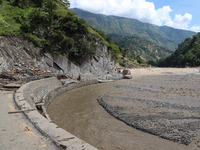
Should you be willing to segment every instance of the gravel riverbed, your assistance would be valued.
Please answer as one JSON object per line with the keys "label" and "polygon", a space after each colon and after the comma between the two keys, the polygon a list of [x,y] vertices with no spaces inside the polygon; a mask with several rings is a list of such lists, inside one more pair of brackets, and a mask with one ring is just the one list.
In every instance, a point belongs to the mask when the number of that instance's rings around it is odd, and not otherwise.
{"label": "gravel riverbed", "polygon": [[108,83],[93,85],[73,90],[62,95],[55,99],[48,109],[51,119],[57,124],[72,133],[100,149],[120,149],[141,150],[145,149],[150,150],[171,150],[175,149],[190,150],[200,150],[200,101],[200,74],[198,69],[194,68],[179,69],[173,68],[149,68],[147,69],[138,69],[132,70],[133,79],[129,80],[124,80]]}

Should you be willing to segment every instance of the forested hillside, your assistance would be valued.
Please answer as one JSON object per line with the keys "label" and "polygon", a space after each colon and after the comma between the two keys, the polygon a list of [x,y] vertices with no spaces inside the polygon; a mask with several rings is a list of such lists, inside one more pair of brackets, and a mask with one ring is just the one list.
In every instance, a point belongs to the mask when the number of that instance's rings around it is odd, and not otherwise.
{"label": "forested hillside", "polygon": [[165,26],[161,27],[154,25],[146,23],[141,22],[135,19],[130,19],[121,17],[111,16],[107,16],[99,14],[96,14],[85,11],[78,9],[71,9],[76,12],[79,17],[84,19],[93,27],[99,30],[101,30],[105,32],[108,36],[111,34],[121,35],[126,36],[130,36],[139,37],[143,39],[147,40],[164,48],[171,51],[175,51],[179,43],[184,41],[185,39],[186,38],[191,37],[195,34],[197,33],[194,32],[176,29],[169,27]]}
{"label": "forested hillside", "polygon": [[[0,35],[11,36],[22,35],[27,38],[38,46],[42,48],[46,51],[50,51],[58,55],[66,54],[74,63],[81,63],[81,59],[89,59],[93,56],[95,52],[96,44],[97,40],[102,39],[103,43],[107,46],[114,60],[122,64],[127,64],[121,58],[121,56],[125,56],[127,54],[122,49],[113,42],[106,37],[99,34],[96,30],[92,28],[82,19],[78,18],[74,12],[69,9],[69,2],[66,0],[63,1],[59,0],[33,0],[0,0]],[[137,60],[134,59],[134,63],[138,64]]]}
{"label": "forested hillside", "polygon": [[121,47],[125,49],[131,54],[134,56],[139,56],[143,58],[146,62],[158,61],[160,59],[165,58],[171,54],[172,54],[172,52],[154,43],[138,37],[130,36],[125,36],[113,34],[110,34],[109,37],[116,42],[116,44],[120,45]]}
{"label": "forested hillside", "polygon": [[158,66],[173,67],[185,67],[189,66],[191,67],[200,66],[200,33],[197,33],[199,34],[193,36],[193,38],[186,38],[184,42],[180,43],[176,51],[170,56],[163,60],[160,60],[158,64]]}
{"label": "forested hillside", "polygon": [[52,51],[59,54],[66,53],[73,59],[84,58],[90,56],[94,54],[94,36],[89,32],[87,23],[82,19],[77,18],[75,13],[68,9],[69,5],[68,0],[64,3],[59,0],[47,0],[49,1],[41,0],[33,0],[35,1],[27,0],[13,0],[9,1],[5,0],[2,0],[2,3],[0,7],[0,18],[1,22],[0,33],[2,35],[17,35],[21,34],[28,38],[32,41],[38,46],[43,48],[48,51]]}

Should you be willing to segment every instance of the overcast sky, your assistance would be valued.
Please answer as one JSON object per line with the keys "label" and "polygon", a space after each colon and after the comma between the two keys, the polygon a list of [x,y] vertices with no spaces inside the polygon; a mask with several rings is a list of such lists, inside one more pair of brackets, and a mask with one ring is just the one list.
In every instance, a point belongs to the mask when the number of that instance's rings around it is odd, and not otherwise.
{"label": "overcast sky", "polygon": [[103,14],[108,15],[112,15],[125,17],[137,19],[143,22],[145,22],[161,26],[161,25],[165,25],[180,29],[190,30],[198,32],[200,32],[200,18],[199,20],[200,14],[200,0],[69,0],[71,4],[71,8],[78,8],[89,11],[95,13]]}

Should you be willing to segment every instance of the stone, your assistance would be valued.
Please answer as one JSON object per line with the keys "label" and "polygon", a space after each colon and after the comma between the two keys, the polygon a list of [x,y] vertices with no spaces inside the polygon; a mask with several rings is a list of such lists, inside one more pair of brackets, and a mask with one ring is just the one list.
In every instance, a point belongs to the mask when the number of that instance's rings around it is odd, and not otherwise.
{"label": "stone", "polygon": [[34,72],[31,70],[27,70],[27,74],[30,76],[34,76]]}
{"label": "stone", "polygon": [[16,80],[14,76],[5,72],[3,72],[0,74],[0,78],[12,80]]}
{"label": "stone", "polygon": [[115,80],[98,80],[98,83],[102,83],[113,82]]}
{"label": "stone", "polygon": [[11,83],[8,84],[3,86],[5,88],[20,88],[21,86],[21,84]]}
{"label": "stone", "polygon": [[132,75],[126,75],[122,78],[127,79],[132,79]]}
{"label": "stone", "polygon": [[34,72],[30,70],[28,70],[24,71],[26,70],[23,71],[22,69],[21,74],[22,72],[23,76],[28,77],[34,76]]}
{"label": "stone", "polygon": [[77,80],[67,79],[61,79],[60,82],[64,85],[76,83],[78,83],[78,81]]}
{"label": "stone", "polygon": [[124,77],[126,75],[131,75],[131,71],[128,69],[124,69],[122,73]]}
{"label": "stone", "polygon": [[68,76],[64,74],[56,74],[57,79],[59,80],[64,79],[68,79]]}

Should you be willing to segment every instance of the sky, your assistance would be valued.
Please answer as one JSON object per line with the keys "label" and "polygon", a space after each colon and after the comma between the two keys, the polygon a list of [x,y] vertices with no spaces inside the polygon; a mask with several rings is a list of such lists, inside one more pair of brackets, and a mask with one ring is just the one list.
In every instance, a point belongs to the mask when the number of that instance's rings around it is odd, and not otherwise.
{"label": "sky", "polygon": [[69,0],[70,4],[71,4],[71,8],[78,8],[95,13],[107,15],[112,15],[131,18],[137,19],[143,22],[154,24],[160,26],[164,26],[164,25],[179,29],[189,30],[197,32],[200,32],[200,18],[199,20],[200,12],[200,0]]}

